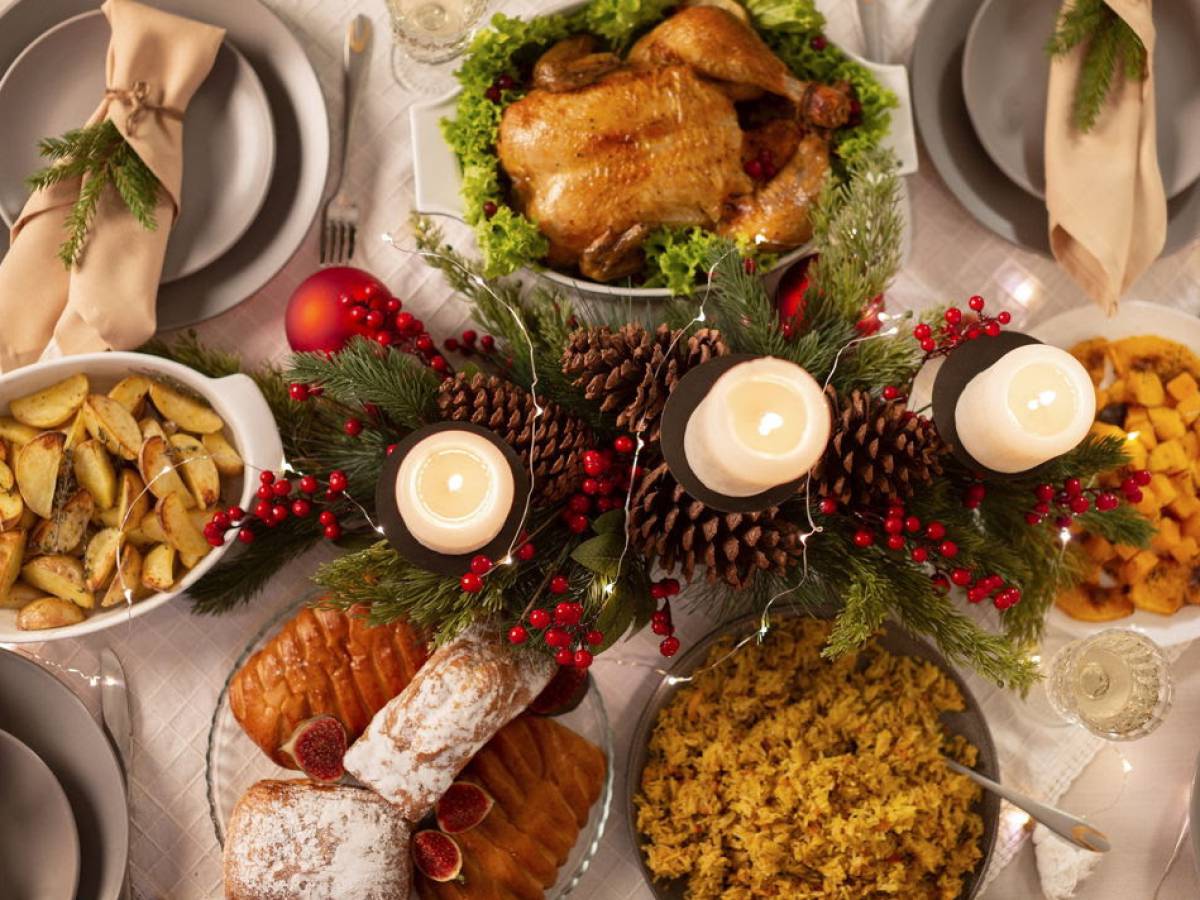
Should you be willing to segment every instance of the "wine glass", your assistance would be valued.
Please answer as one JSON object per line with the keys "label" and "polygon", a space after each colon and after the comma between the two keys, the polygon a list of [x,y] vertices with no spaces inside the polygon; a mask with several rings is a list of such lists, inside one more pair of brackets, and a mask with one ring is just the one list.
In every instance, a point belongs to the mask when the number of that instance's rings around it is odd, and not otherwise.
{"label": "wine glass", "polygon": [[460,55],[469,43],[475,28],[484,16],[489,6],[489,0],[386,0],[394,38],[392,57],[393,75],[402,86],[415,92],[433,95],[444,93],[453,86],[452,74],[444,64]]}
{"label": "wine glass", "polygon": [[1109,740],[1131,740],[1145,736],[1162,724],[1170,708],[1173,696],[1173,682],[1168,661],[1158,645],[1141,633],[1124,629],[1109,629],[1086,638],[1074,641],[1061,648],[1049,662],[1046,685],[1047,697],[1052,707],[1067,720],[1081,725],[1094,734]]}

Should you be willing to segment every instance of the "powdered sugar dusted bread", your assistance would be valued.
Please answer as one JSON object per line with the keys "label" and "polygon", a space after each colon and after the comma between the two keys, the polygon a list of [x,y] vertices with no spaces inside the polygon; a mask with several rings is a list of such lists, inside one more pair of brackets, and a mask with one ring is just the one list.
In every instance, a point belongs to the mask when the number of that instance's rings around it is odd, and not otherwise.
{"label": "powdered sugar dusted bread", "polygon": [[536,653],[515,651],[497,634],[477,627],[470,629],[436,650],[411,683],[376,715],[364,734],[350,749],[345,758],[345,769],[395,805],[409,821],[417,821],[425,816],[471,758],[500,729],[524,710],[549,682],[555,665],[548,657]]}
{"label": "powdered sugar dusted bread", "polygon": [[231,900],[408,900],[411,887],[410,828],[397,809],[376,795],[360,788],[295,781],[264,780],[253,785],[239,801],[230,818],[224,851],[225,896]]}

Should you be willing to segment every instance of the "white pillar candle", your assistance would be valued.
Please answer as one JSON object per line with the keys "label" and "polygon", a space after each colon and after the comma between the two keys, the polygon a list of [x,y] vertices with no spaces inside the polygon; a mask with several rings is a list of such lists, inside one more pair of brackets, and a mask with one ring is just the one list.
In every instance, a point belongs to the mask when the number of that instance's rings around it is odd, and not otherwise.
{"label": "white pillar candle", "polygon": [[998,473],[1023,472],[1075,448],[1088,433],[1095,416],[1095,392],[1087,371],[1073,356],[1061,349],[1036,343],[1014,349],[969,381],[956,402],[955,427],[961,446],[982,465]]}
{"label": "white pillar candle", "polygon": [[684,453],[694,474],[708,489],[732,497],[752,496],[779,485],[796,480],[808,472],[824,454],[831,430],[830,408],[820,386],[800,365],[770,357],[738,364],[720,376],[689,418],[684,433]]}
{"label": "white pillar candle", "polygon": [[437,552],[458,555],[473,552],[485,546],[499,534],[511,510],[515,488],[513,474],[508,461],[499,448],[484,436],[465,430],[447,430],[434,433],[419,442],[406,455],[400,466],[395,488],[397,506],[404,524],[419,543]]}

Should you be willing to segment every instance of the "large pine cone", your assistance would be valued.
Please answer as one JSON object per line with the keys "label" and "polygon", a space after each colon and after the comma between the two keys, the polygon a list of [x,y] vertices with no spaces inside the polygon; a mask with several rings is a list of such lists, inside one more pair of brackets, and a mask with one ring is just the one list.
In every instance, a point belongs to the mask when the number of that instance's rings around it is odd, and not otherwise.
{"label": "large pine cone", "polygon": [[[473,423],[490,429],[517,451],[525,465],[529,465],[530,439],[534,413],[533,396],[523,388],[499,377],[477,373],[471,376],[461,373],[441,384],[437,400],[442,419]],[[594,442],[586,424],[554,403],[542,401],[543,413],[538,422],[533,468],[533,494],[536,505],[550,505],[558,502],[576,491],[583,477],[581,455]]]}
{"label": "large pine cone", "polygon": [[634,494],[630,515],[631,541],[650,564],[656,561],[668,573],[680,568],[684,578],[690,581],[697,566],[706,566],[705,577],[711,584],[721,581],[738,588],[744,587],[759,570],[782,573],[802,555],[799,526],[780,515],[777,506],[755,513],[722,513],[691,497],[671,475],[666,464],[662,463],[643,477]]}
{"label": "large pine cone", "polygon": [[586,399],[600,401],[602,412],[617,412],[617,428],[641,434],[649,441],[658,440],[661,414],[670,393],[688,369],[730,352],[716,329],[702,329],[684,338],[663,324],[652,333],[640,324],[626,324],[615,330],[605,327],[576,331],[563,354],[563,372],[574,377],[574,384],[583,388]]}
{"label": "large pine cone", "polygon": [[910,497],[918,486],[929,483],[934,476],[942,473],[940,458],[946,449],[933,425],[908,411],[902,402],[885,402],[861,390],[852,390],[844,400],[838,415],[839,398],[830,388],[829,393],[835,412],[832,435],[823,458],[814,469],[812,486],[820,496],[833,498],[843,505],[867,507]]}

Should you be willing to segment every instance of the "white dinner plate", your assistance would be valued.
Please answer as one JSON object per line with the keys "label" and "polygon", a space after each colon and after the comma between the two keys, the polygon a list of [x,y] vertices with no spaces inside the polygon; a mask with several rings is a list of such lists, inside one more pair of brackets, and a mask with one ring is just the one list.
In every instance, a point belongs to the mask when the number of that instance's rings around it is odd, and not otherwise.
{"label": "white dinner plate", "polygon": [[[1043,151],[1050,58],[1043,48],[1055,27],[1060,6],[1057,2],[1031,2],[1027,0],[986,0],[976,16],[967,37],[962,68],[963,91],[971,121],[988,155],[1009,178],[1034,196],[1045,197],[1045,175]],[[1200,178],[1200,52],[1200,1],[1174,0],[1155,5],[1156,47],[1152,62],[1155,82],[1158,160],[1167,197],[1173,197]]]}
{"label": "white dinner plate", "polygon": [[[1046,343],[1067,349],[1084,340],[1101,337],[1111,340],[1142,335],[1154,335],[1177,341],[1200,355],[1200,318],[1180,310],[1142,301],[1122,302],[1117,314],[1110,319],[1096,306],[1087,306],[1064,312],[1030,330],[1031,334]],[[1071,618],[1054,605],[1047,619],[1048,625],[1076,637],[1084,637],[1109,628],[1128,628],[1141,632],[1162,646],[1178,645],[1200,637],[1200,606],[1188,604],[1170,617],[1141,610],[1121,619],[1104,622],[1087,622]]]}
{"label": "white dinner plate", "polygon": [[[275,160],[275,134],[266,94],[253,68],[228,41],[221,46],[211,70],[187,108],[183,132],[183,174],[180,215],[172,230],[165,254],[162,282],[166,283],[196,272],[214,262],[243,236],[260,211],[270,186]],[[17,57],[0,82],[0,121],[5,123],[5,151],[0,157],[0,215],[11,228],[29,196],[25,178],[47,163],[38,153],[37,141],[80,126],[92,115],[105,91],[105,63],[111,32],[107,19],[98,10],[73,17],[46,31]]]}
{"label": "white dinner plate", "polygon": [[0,729],[0,775],[4,785],[0,792],[0,883],[6,900],[73,900],[77,893],[80,865],[79,837],[73,812],[61,785],[46,763],[33,751],[13,735]]}

